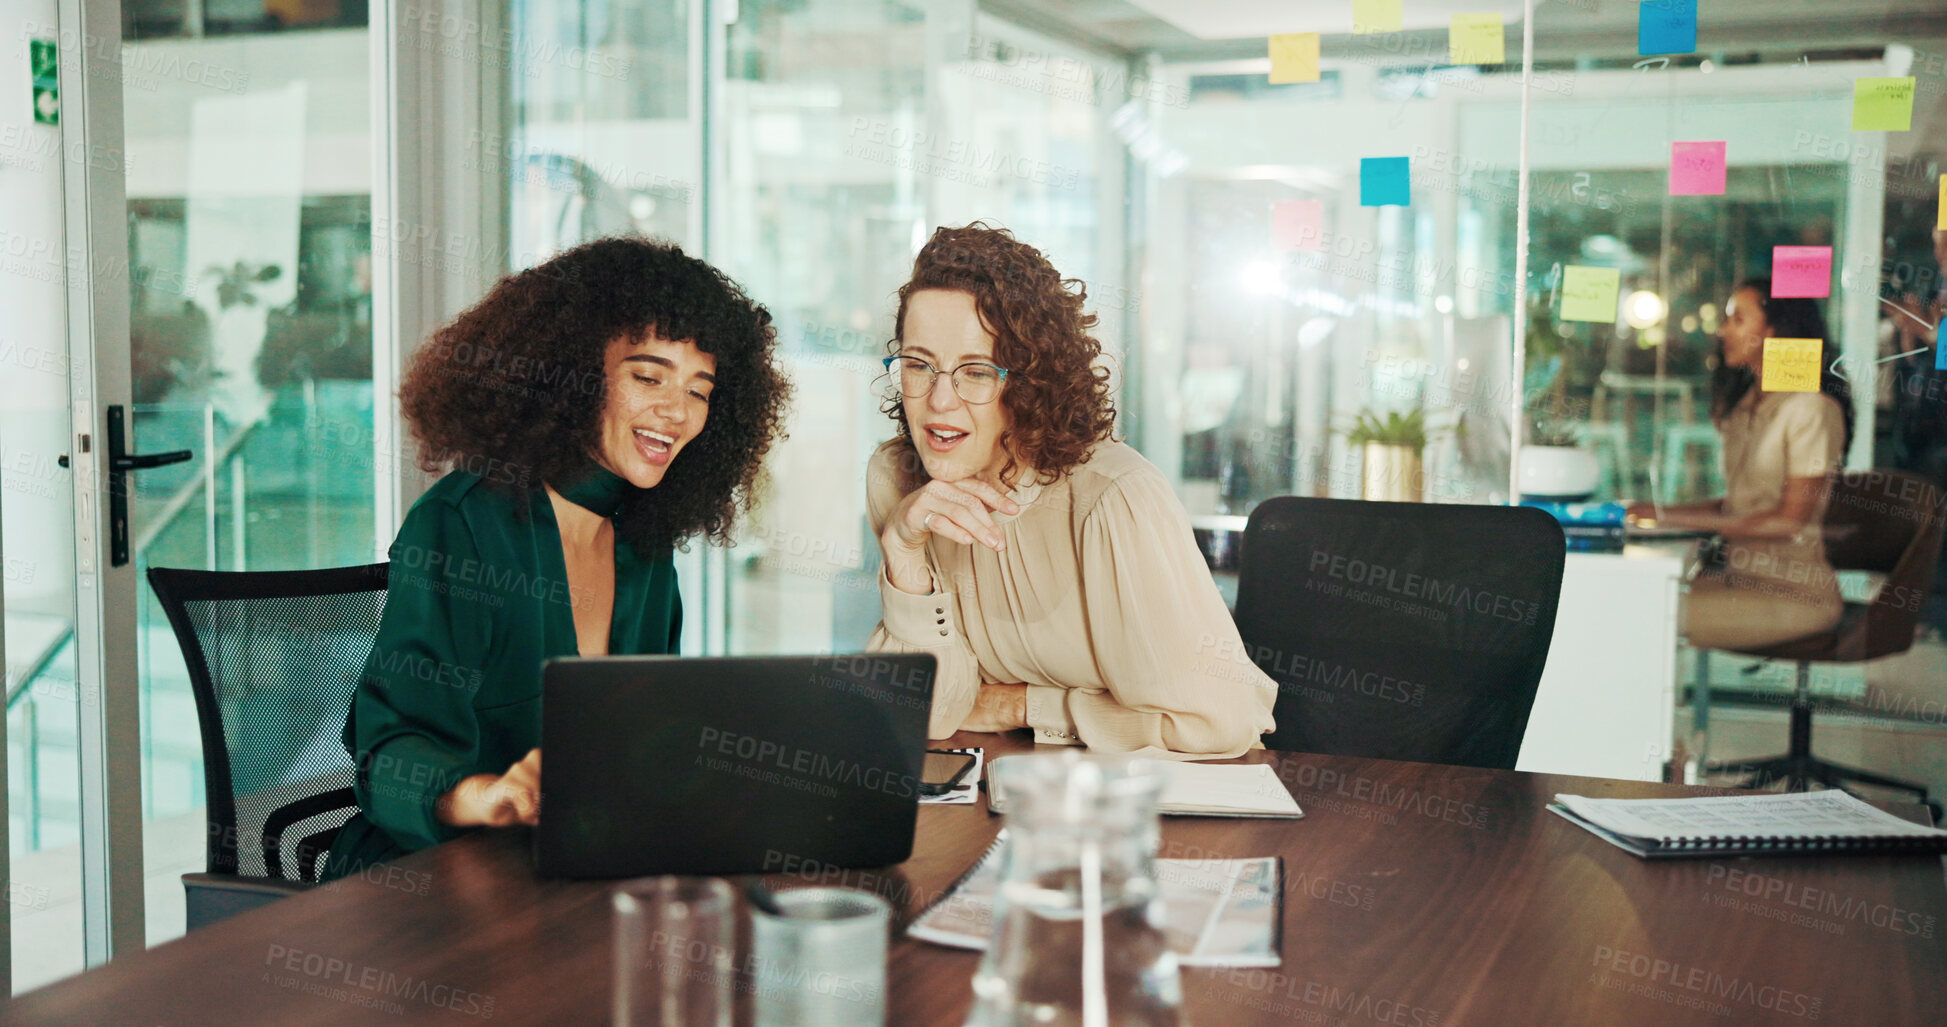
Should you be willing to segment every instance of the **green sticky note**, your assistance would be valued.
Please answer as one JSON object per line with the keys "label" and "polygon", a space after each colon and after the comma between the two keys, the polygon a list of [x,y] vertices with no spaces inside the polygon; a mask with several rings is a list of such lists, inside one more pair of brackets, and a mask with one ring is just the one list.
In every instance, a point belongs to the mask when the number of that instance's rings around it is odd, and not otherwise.
{"label": "green sticky note", "polygon": [[1856,131],[1908,131],[1911,127],[1916,85],[1916,77],[1894,78],[1861,78],[1856,80],[1852,127]]}
{"label": "green sticky note", "polygon": [[1560,316],[1562,320],[1612,324],[1617,320],[1620,282],[1620,269],[1571,266],[1565,268]]}
{"label": "green sticky note", "polygon": [[1268,37],[1268,47],[1272,68],[1268,80],[1272,84],[1307,83],[1320,81],[1320,36],[1316,33],[1294,33],[1290,34],[1275,34]]}

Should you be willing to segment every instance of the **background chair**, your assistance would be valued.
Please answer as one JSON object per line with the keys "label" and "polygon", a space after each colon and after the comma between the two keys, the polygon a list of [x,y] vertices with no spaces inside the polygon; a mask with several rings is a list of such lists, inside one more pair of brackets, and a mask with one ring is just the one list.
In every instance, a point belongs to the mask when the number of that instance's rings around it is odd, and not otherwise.
{"label": "background chair", "polygon": [[345,717],[377,632],[386,596],[387,564],[288,572],[215,572],[151,568],[147,575],[177,636],[193,686],[201,730],[207,801],[207,873],[184,875],[189,931],[311,886],[339,828],[355,813],[354,764],[340,741]]}
{"label": "background chair", "polygon": [[1268,748],[1509,769],[1516,761],[1551,641],[1565,561],[1565,538],[1556,519],[1530,508],[1402,503],[1283,497],[1261,503],[1250,517],[1243,544],[1236,616],[1242,638],[1257,665],[1279,682],[1275,732],[1264,738]]}
{"label": "background chair", "polygon": [[[1844,475],[1833,484],[1824,522],[1827,558],[1835,570],[1881,573],[1886,578],[1870,602],[1846,602],[1840,622],[1825,632],[1768,647],[1726,650],[1764,659],[1792,660],[1797,664],[1787,753],[1773,758],[1706,765],[1705,772],[1747,774],[1741,786],[1756,789],[1783,779],[1788,790],[1805,790],[1813,781],[1832,788],[1857,783],[1917,793],[1921,801],[1929,800],[1926,787],[1818,759],[1811,752],[1812,700],[1808,689],[1812,662],[1861,662],[1907,651],[1914,641],[1920,613],[1930,589],[1947,519],[1942,490],[1925,478],[1901,472],[1877,469]],[[1699,706],[1708,708],[1708,675],[1699,675]]]}

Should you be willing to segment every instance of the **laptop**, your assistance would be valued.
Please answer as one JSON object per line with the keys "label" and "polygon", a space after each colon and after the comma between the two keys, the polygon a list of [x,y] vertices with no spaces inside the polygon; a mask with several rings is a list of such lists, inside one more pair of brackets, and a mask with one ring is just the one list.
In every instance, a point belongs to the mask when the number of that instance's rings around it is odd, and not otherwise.
{"label": "laptop", "polygon": [[876,867],[905,861],[911,854],[936,661],[927,654],[865,653],[824,656],[733,658],[650,656],[553,659],[543,667],[543,810],[533,839],[537,871],[545,876],[595,878],[674,874],[715,875],[776,872],[785,866]]}

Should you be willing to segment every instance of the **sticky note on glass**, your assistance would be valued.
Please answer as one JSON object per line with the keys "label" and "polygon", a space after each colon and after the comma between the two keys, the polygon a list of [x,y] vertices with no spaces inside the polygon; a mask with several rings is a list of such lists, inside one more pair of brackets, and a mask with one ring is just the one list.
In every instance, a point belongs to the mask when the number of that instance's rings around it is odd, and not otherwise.
{"label": "sticky note on glass", "polygon": [[1722,141],[1673,142],[1670,169],[1670,195],[1723,195],[1726,190],[1726,143]]}
{"label": "sticky note on glass", "polygon": [[1697,0],[1644,0],[1638,6],[1639,14],[1638,49],[1640,55],[1692,53],[1696,50],[1697,22]]}
{"label": "sticky note on glass", "polygon": [[1855,83],[1852,129],[1856,131],[1908,131],[1911,127],[1916,81],[1915,77],[1895,78],[1859,78]]}
{"label": "sticky note on glass", "polygon": [[1760,390],[1770,392],[1818,392],[1821,376],[1822,340],[1813,338],[1767,338],[1764,342],[1764,351]]}
{"label": "sticky note on glass", "polygon": [[1403,0],[1353,0],[1353,30],[1355,34],[1375,34],[1401,31],[1403,27]]}
{"label": "sticky note on glass", "polygon": [[1560,315],[1562,320],[1612,324],[1617,320],[1620,282],[1620,269],[1584,267],[1572,265],[1565,267]]}
{"label": "sticky note on glass", "polygon": [[1503,19],[1500,13],[1453,14],[1450,26],[1450,64],[1498,65],[1505,62]]}
{"label": "sticky note on glass", "polygon": [[1314,251],[1322,249],[1323,202],[1318,200],[1296,200],[1275,202],[1272,212],[1272,231],[1274,248],[1281,251]]}
{"label": "sticky note on glass", "polygon": [[1272,64],[1269,79],[1270,84],[1306,83],[1320,81],[1320,36],[1316,33],[1273,34],[1269,38],[1269,55]]}
{"label": "sticky note on glass", "polygon": [[1947,231],[1947,174],[1943,174],[1939,184],[1940,195],[1937,210],[1937,228],[1943,231]]}
{"label": "sticky note on glass", "polygon": [[1410,205],[1410,162],[1408,157],[1361,158],[1360,172],[1361,206]]}
{"label": "sticky note on glass", "polygon": [[1832,260],[1832,248],[1828,246],[1774,246],[1772,267],[1772,297],[1777,298],[1824,298],[1830,295]]}

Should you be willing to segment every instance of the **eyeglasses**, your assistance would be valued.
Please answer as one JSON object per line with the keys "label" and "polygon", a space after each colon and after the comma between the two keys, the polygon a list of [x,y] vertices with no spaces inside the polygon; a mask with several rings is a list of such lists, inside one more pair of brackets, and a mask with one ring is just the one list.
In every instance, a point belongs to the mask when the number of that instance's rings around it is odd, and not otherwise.
{"label": "eyeglasses", "polygon": [[994,400],[1009,371],[985,362],[971,362],[960,365],[949,372],[935,368],[923,359],[909,356],[892,356],[882,360],[889,372],[896,371],[902,393],[908,398],[919,398],[931,392],[939,375],[948,374],[954,391],[963,401],[973,404],[983,404]]}

